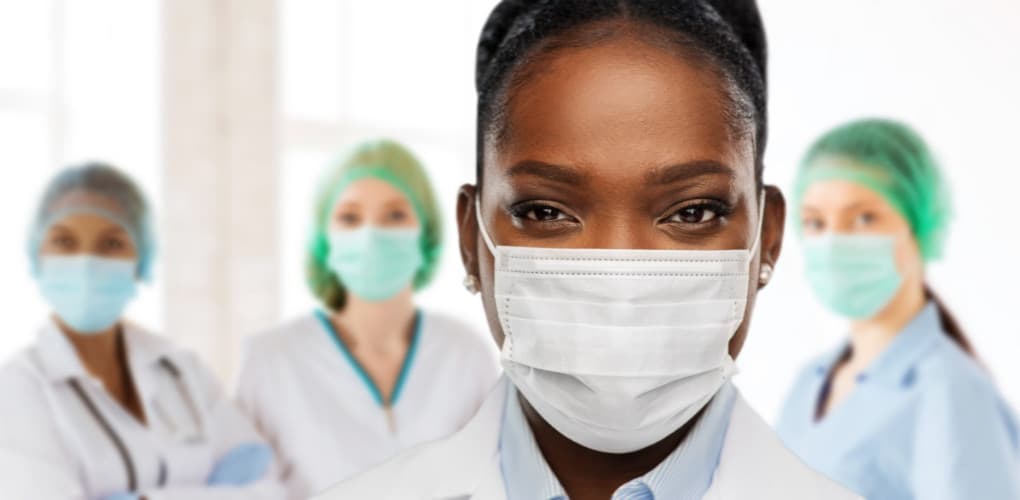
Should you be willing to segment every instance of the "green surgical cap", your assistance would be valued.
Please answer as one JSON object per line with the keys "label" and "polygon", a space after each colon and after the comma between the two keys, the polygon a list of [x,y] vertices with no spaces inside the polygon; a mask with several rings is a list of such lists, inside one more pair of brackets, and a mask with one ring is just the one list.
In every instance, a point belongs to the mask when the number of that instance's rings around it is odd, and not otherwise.
{"label": "green surgical cap", "polygon": [[315,200],[312,229],[307,254],[307,283],[314,295],[326,306],[335,311],[341,310],[346,302],[346,289],[327,264],[330,249],[328,234],[330,217],[337,199],[353,183],[366,178],[380,179],[392,185],[406,196],[415,210],[422,227],[421,246],[423,264],[416,274],[413,283],[415,290],[420,290],[431,281],[439,262],[442,237],[441,216],[430,181],[423,166],[407,148],[393,141],[379,140],[360,144],[349,154],[343,157],[327,170],[319,185]]}
{"label": "green surgical cap", "polygon": [[865,119],[844,124],[826,133],[811,146],[800,166],[795,187],[794,198],[798,218],[803,196],[810,185],[818,181],[841,180],[857,183],[872,190],[884,198],[908,221],[925,260],[930,261],[941,257],[951,212],[951,203],[948,187],[937,163],[923,139],[907,125],[895,121],[880,119]]}

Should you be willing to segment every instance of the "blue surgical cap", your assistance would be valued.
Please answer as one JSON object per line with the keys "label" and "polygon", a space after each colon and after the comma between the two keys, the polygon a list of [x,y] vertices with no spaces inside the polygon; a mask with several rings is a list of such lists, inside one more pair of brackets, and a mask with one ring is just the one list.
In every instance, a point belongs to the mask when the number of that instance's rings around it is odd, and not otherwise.
{"label": "blue surgical cap", "polygon": [[47,232],[52,225],[69,216],[79,214],[90,214],[104,217],[121,226],[133,240],[138,254],[137,277],[145,282],[151,280],[156,247],[151,217],[150,206],[141,190],[129,176],[109,165],[94,162],[64,169],[51,180],[45,190],[30,228],[28,252],[34,274],[38,273],[40,248]]}

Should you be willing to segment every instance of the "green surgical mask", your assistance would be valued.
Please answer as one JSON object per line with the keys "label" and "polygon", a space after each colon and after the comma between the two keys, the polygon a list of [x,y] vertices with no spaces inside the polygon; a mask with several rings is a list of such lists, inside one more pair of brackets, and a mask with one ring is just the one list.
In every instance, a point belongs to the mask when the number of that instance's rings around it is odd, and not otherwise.
{"label": "green surgical mask", "polygon": [[351,293],[367,301],[384,301],[391,298],[410,285],[424,262],[420,243],[421,229],[386,229],[366,225],[355,230],[339,230],[330,232],[328,266]]}
{"label": "green surgical mask", "polygon": [[850,319],[864,319],[874,316],[892,300],[904,280],[897,269],[895,259],[895,237],[870,235],[826,235],[826,236],[804,238],[807,279],[820,301],[831,310]]}

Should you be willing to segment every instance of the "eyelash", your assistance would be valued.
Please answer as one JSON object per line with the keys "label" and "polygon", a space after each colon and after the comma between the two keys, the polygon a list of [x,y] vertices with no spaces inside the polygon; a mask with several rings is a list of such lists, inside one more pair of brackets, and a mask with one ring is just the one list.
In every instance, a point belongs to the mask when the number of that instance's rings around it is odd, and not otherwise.
{"label": "eyelash", "polygon": [[[691,226],[701,226],[716,223],[733,213],[733,208],[727,204],[713,200],[699,200],[681,207],[672,212],[669,216],[660,222],[664,223]],[[515,204],[508,209],[509,215],[520,222],[548,224],[560,224],[572,221],[572,217],[567,215],[565,211],[547,203],[531,201]],[[710,220],[702,222],[687,222],[680,220],[674,221],[673,219],[680,216],[681,212],[692,209],[700,209],[715,214]],[[535,217],[528,216],[537,210],[550,210],[556,212],[557,218],[549,220],[543,220],[538,218],[536,213]]]}
{"label": "eyelash", "polygon": [[[548,203],[533,201],[516,203],[508,209],[509,215],[515,219],[522,222],[549,224],[556,224],[568,222],[572,219],[565,211]],[[552,220],[544,220],[528,217],[529,214],[539,209],[547,209],[555,211],[559,216],[567,218],[559,218]]]}
{"label": "eyelash", "polygon": [[[683,225],[686,226],[701,226],[720,223],[720,219],[727,217],[733,213],[733,209],[730,205],[714,200],[696,200],[678,208],[672,212],[668,217],[662,220],[663,223]],[[699,209],[711,212],[715,215],[710,220],[702,222],[689,222],[673,219],[679,217],[682,212],[691,209]]]}

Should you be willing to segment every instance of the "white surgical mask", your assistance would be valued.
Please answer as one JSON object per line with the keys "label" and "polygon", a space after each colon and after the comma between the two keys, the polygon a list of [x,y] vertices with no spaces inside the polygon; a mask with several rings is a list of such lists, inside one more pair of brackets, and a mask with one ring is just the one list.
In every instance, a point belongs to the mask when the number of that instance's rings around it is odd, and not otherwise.
{"label": "white surgical mask", "polygon": [[512,382],[544,420],[569,439],[588,448],[607,453],[626,453],[643,449],[663,439],[692,419],[737,370],[728,350],[729,341],[743,320],[749,284],[749,269],[759,246],[764,199],[762,194],[754,242],[750,249],[709,251],[667,250],[571,249],[495,246],[486,230],[476,196],[476,213],[481,234],[495,261],[495,305],[505,338],[500,361]]}

